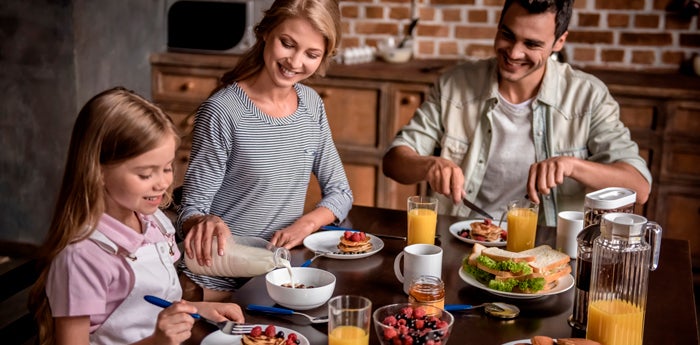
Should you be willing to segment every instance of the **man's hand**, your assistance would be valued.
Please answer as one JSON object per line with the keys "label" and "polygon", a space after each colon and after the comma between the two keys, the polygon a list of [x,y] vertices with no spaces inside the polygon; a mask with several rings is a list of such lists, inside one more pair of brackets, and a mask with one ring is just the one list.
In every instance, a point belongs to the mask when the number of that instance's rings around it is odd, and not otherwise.
{"label": "man's hand", "polygon": [[538,193],[545,195],[550,195],[551,189],[563,183],[565,177],[572,176],[577,158],[566,156],[557,156],[534,164],[530,166],[529,175],[527,183],[527,190],[530,201],[540,204]]}
{"label": "man's hand", "polygon": [[212,215],[205,215],[201,216],[195,216],[187,220],[182,227],[188,232],[184,241],[185,253],[189,258],[195,258],[200,265],[212,266],[211,258],[213,236],[217,238],[218,250],[218,255],[223,256],[227,237],[231,235],[231,231],[220,217]]}
{"label": "man's hand", "polygon": [[454,203],[459,203],[463,197],[464,175],[462,169],[453,162],[449,160],[439,157],[425,157],[431,161],[428,166],[428,170],[424,179],[430,184],[431,189],[436,192],[452,198]]}

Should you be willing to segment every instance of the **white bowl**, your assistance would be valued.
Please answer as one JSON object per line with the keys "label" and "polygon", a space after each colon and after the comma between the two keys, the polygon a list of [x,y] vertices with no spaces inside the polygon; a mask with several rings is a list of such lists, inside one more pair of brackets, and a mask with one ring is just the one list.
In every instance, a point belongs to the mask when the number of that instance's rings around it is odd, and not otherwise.
{"label": "white bowl", "polygon": [[386,48],[378,51],[378,55],[384,60],[391,63],[402,63],[406,62],[410,60],[412,55],[412,48],[409,44],[409,46],[405,46],[401,48],[396,47]]}
{"label": "white bowl", "polygon": [[332,295],[334,291],[336,280],[335,276],[330,272],[316,268],[308,267],[291,267],[295,285],[302,284],[306,286],[312,286],[312,288],[297,288],[283,287],[282,284],[287,284],[291,282],[289,271],[285,268],[276,269],[266,274],[266,286],[269,296],[277,303],[287,308],[298,310],[306,310],[318,307],[326,303]]}

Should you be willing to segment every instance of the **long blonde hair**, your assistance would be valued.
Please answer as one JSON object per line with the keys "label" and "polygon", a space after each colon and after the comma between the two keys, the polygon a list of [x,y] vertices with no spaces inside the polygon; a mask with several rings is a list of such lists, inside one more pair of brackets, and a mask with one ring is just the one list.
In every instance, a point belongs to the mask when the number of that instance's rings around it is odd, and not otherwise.
{"label": "long blonde hair", "polygon": [[[171,135],[179,142],[178,132],[171,120],[162,110],[134,92],[118,87],[103,92],[95,96],[86,103],[79,113],[73,128],[62,182],[46,239],[40,251],[39,263],[40,275],[30,292],[29,307],[34,314],[40,330],[39,338],[41,344],[55,344],[54,325],[45,290],[47,277],[51,262],[67,245],[83,240],[91,235],[104,211],[104,189],[101,180],[101,166],[119,163],[154,149],[165,136]],[[165,198],[169,202],[170,193]]]}
{"label": "long blonde hair", "polygon": [[336,53],[336,49],[340,41],[341,34],[340,11],[338,5],[338,0],[276,0],[266,12],[264,17],[255,27],[256,42],[248,51],[243,54],[236,66],[222,77],[222,87],[231,84],[236,81],[245,80],[255,75],[264,68],[263,54],[265,45],[264,36],[286,20],[292,18],[306,18],[316,30],[320,32],[325,39],[325,52],[321,63],[314,75],[324,76],[332,58]]}

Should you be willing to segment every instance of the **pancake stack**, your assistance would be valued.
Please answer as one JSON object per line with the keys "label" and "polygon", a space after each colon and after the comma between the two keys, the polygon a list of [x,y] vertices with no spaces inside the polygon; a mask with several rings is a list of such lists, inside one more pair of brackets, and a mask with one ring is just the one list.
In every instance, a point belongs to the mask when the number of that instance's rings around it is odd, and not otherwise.
{"label": "pancake stack", "polygon": [[347,231],[340,237],[340,241],[337,246],[339,250],[343,253],[354,254],[367,252],[372,249],[372,245],[370,242],[370,237],[363,232],[356,232]]}

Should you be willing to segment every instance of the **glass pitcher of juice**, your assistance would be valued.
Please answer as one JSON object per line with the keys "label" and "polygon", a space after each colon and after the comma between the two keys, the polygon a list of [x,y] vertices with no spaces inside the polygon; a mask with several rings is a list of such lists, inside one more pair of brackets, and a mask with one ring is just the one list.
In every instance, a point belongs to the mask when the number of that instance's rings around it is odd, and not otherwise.
{"label": "glass pitcher of juice", "polygon": [[[602,216],[600,227],[601,234],[593,243],[591,279],[588,306],[588,320],[586,338],[607,345],[641,345],[643,341],[643,330],[646,307],[649,271],[657,269],[662,229],[659,225],[641,216],[627,213],[609,213]],[[649,238],[650,244],[645,239]]]}
{"label": "glass pitcher of juice", "polygon": [[228,277],[252,277],[264,274],[276,268],[285,267],[290,267],[290,252],[285,248],[277,247],[262,238],[232,235],[227,237],[224,255],[222,256],[218,255],[218,247],[215,237],[212,241],[212,266],[200,265],[195,258],[192,259],[185,255],[184,256],[185,263],[192,273],[204,275]]}

